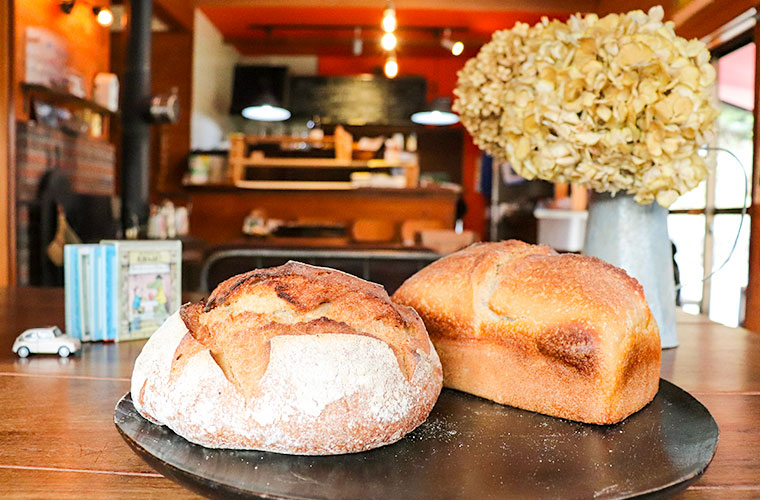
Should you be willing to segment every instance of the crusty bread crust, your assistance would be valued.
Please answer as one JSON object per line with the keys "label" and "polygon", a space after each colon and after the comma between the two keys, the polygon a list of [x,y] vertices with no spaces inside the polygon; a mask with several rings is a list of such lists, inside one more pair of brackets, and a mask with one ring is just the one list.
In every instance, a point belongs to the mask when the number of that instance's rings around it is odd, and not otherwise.
{"label": "crusty bread crust", "polygon": [[619,422],[651,401],[658,390],[661,352],[658,328],[646,303],[641,285],[623,271],[595,258],[570,254],[559,254],[544,246],[535,246],[512,240],[503,242],[477,244],[433,263],[406,281],[393,296],[394,301],[414,307],[423,319],[443,365],[445,386],[525,409],[587,423],[608,424]]}
{"label": "crusty bread crust", "polygon": [[149,420],[166,425],[188,440],[209,447],[265,450],[284,453],[315,455],[357,452],[394,442],[423,422],[432,408],[442,387],[441,364],[418,315],[409,307],[394,304],[381,287],[340,272],[292,262],[278,268],[254,271],[232,278],[219,286],[206,303],[185,305],[152,336],[136,361],[132,379],[132,393],[136,408]]}

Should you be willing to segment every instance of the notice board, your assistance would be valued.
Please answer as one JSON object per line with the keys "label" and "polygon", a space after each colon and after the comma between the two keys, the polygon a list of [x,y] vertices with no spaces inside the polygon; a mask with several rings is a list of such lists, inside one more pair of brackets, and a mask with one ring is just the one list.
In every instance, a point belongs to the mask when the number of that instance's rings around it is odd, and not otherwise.
{"label": "notice board", "polygon": [[293,76],[290,81],[289,108],[295,118],[310,118],[317,115],[325,123],[339,123],[353,125],[378,124],[409,124],[411,114],[424,108],[426,95],[426,80],[420,76],[405,76],[389,79],[379,75],[360,75],[356,76]]}

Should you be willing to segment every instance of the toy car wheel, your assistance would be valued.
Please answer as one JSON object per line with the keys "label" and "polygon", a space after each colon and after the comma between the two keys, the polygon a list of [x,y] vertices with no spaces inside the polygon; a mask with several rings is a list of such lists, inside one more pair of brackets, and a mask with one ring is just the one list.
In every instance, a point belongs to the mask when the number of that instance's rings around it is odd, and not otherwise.
{"label": "toy car wheel", "polygon": [[65,358],[69,356],[70,354],[70,350],[68,347],[64,346],[63,346],[59,348],[58,353],[60,357]]}
{"label": "toy car wheel", "polygon": [[22,358],[25,358],[29,356],[30,352],[31,351],[27,348],[29,347],[21,346],[17,351],[17,355]]}

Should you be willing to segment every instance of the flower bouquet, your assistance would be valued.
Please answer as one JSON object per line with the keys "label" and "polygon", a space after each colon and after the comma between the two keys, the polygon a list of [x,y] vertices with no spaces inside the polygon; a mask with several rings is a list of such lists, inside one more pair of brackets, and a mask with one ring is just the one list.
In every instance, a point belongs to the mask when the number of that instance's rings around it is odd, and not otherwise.
{"label": "flower bouquet", "polygon": [[459,73],[454,109],[478,146],[498,160],[508,160],[517,173],[527,178],[582,184],[600,192],[626,191],[641,205],[655,201],[668,208],[680,195],[694,188],[708,173],[698,149],[711,140],[718,111],[712,104],[712,87],[716,74],[704,43],[696,40],[688,41],[675,35],[672,22],[663,22],[663,8],[658,6],[645,13],[639,10],[623,14],[573,16],[566,22],[544,19],[533,27],[518,22],[513,29],[496,32],[475,58],[470,59]]}
{"label": "flower bouquet", "polygon": [[[500,161],[508,161],[516,172],[526,178],[584,185],[602,194],[592,195],[583,251],[621,267],[640,282],[659,327],[663,347],[676,347],[675,300],[671,247],[667,230],[667,207],[706,177],[708,171],[698,149],[712,140],[718,110],[712,105],[712,86],[717,76],[704,43],[694,40],[687,41],[675,34],[672,22],[663,22],[663,9],[657,5],[646,13],[639,10],[623,14],[573,16],[566,22],[543,20],[533,27],[518,22],[513,29],[498,32],[459,73],[454,109],[478,146]],[[629,196],[614,196],[621,191]]]}

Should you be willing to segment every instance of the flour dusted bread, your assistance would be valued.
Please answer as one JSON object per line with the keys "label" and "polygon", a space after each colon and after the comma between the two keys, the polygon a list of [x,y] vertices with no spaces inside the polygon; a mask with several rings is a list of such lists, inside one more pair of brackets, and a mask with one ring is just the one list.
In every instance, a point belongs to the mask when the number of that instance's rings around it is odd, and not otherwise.
{"label": "flour dusted bread", "polygon": [[595,258],[570,254],[559,254],[545,246],[536,246],[517,241],[478,244],[436,261],[407,280],[393,296],[394,301],[414,307],[423,319],[443,365],[444,386],[464,391],[501,403],[562,418],[597,424],[618,423],[650,402],[658,390],[661,351],[658,328],[650,312],[640,285],[623,271]]}
{"label": "flour dusted bread", "polygon": [[131,387],[133,402],[140,413],[151,421],[166,425],[187,440],[209,447],[265,450],[293,454],[319,455],[357,452],[395,442],[425,420],[441,391],[442,377],[440,362],[418,315],[409,307],[393,304],[382,287],[338,271],[291,262],[276,268],[257,270],[231,278],[218,286],[206,302],[185,305],[150,338],[135,364]]}

